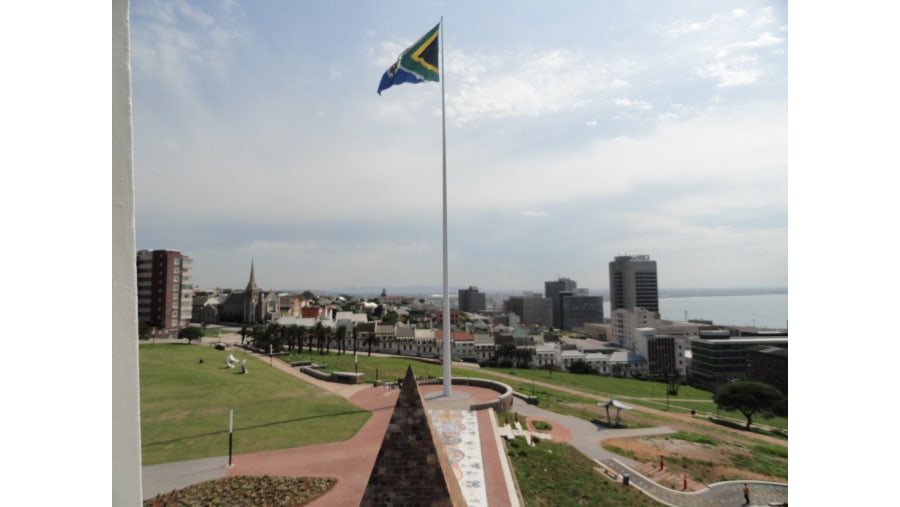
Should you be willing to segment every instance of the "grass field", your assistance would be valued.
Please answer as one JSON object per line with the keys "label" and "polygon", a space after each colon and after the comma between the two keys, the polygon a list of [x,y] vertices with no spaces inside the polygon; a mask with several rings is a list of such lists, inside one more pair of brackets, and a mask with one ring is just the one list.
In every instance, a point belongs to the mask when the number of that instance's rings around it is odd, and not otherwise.
{"label": "grass field", "polygon": [[521,437],[506,444],[526,507],[563,506],[578,506],[615,507],[626,505],[640,507],[661,505],[633,488],[627,488],[604,478],[593,469],[596,464],[568,444],[540,441],[533,447],[529,447]]}
{"label": "grass field", "polygon": [[234,409],[233,454],[303,446],[352,438],[371,415],[339,397],[292,378],[262,362],[236,351],[235,357],[247,360],[248,375],[240,374],[240,366],[229,370],[224,363],[231,351],[219,351],[209,347],[174,343],[140,345],[141,439],[143,465],[149,465],[176,461],[228,455],[229,410]]}
{"label": "grass field", "polygon": [[[597,414],[578,408],[578,405],[594,405],[596,400],[533,384],[532,380],[538,382],[551,383],[606,397],[612,397],[624,402],[672,412],[687,413],[694,409],[698,414],[714,415],[740,423],[746,420],[738,411],[718,411],[712,399],[712,393],[689,386],[679,386],[678,396],[672,396],[666,401],[666,383],[563,372],[550,373],[543,370],[512,368],[482,368],[452,367],[453,377],[472,377],[499,380],[493,373],[512,374],[522,380],[499,379],[520,393],[538,396],[541,407],[562,414],[575,416],[589,421],[595,418]],[[430,377],[440,377],[444,374],[441,365],[421,361],[416,358],[369,356],[361,351],[356,363],[352,352],[341,355],[334,352],[322,355],[315,351],[311,354],[305,353],[280,357],[285,361],[310,360],[325,365],[324,371],[357,371],[365,374],[365,382],[374,382],[377,374],[380,381],[394,381],[405,376],[406,368],[411,365],[417,376]],[[788,423],[786,418],[776,417],[769,419],[755,417],[754,423],[787,430]],[[625,426],[635,428],[641,425],[627,425],[627,414]]]}
{"label": "grass field", "polygon": [[[587,375],[564,372],[548,372],[543,370],[499,368],[483,368],[484,372],[512,373],[521,378],[551,383],[606,397],[612,397],[624,402],[661,410],[684,413],[694,410],[698,413],[741,421],[747,421],[738,411],[718,411],[713,399],[713,393],[685,385],[679,386],[678,395],[666,397],[666,384],[661,382],[645,381],[596,375]],[[788,426],[787,418],[775,417],[770,419],[755,417],[753,423],[786,430]]]}

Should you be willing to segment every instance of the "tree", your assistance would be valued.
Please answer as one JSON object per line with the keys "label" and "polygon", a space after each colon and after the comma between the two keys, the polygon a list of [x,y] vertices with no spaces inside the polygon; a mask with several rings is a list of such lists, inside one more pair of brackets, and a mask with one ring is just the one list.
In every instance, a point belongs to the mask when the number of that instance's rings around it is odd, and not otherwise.
{"label": "tree", "polygon": [[324,347],[327,336],[327,329],[323,325],[321,321],[317,321],[313,329],[313,332],[315,336],[318,350],[320,355],[324,355]]}
{"label": "tree", "polygon": [[368,356],[371,357],[372,349],[373,346],[379,346],[380,339],[374,332],[370,332],[366,334],[364,339],[364,343],[368,348]]}
{"label": "tree", "polygon": [[726,384],[719,388],[714,396],[714,401],[720,409],[729,410],[736,410],[742,413],[747,419],[746,429],[750,429],[753,415],[759,414],[765,418],[771,418],[778,404],[783,400],[784,396],[777,388],[765,383],[749,381],[737,381]]}
{"label": "tree", "polygon": [[345,341],[347,334],[347,327],[344,325],[340,325],[336,330],[335,335],[335,339],[338,347],[339,355],[343,355],[345,350]]}
{"label": "tree", "polygon": [[515,355],[515,360],[518,368],[529,368],[532,358],[534,354],[534,349],[529,347],[517,347]]}
{"label": "tree", "polygon": [[250,327],[246,325],[242,325],[240,329],[241,343],[242,347],[244,345],[245,339],[248,335],[250,332]]}
{"label": "tree", "polygon": [[506,343],[500,345],[495,348],[493,356],[486,362],[490,366],[506,368],[513,367],[520,358],[519,351],[514,343]]}
{"label": "tree", "polygon": [[399,315],[396,311],[392,310],[388,310],[384,315],[382,319],[382,324],[387,324],[391,325],[395,324],[400,320]]}
{"label": "tree", "polygon": [[200,339],[203,335],[203,331],[201,328],[193,326],[189,326],[179,330],[178,334],[178,338],[187,339],[189,344],[195,339]]}
{"label": "tree", "polygon": [[140,340],[145,340],[149,338],[151,333],[151,327],[148,322],[144,321],[139,321],[139,330],[138,335]]}
{"label": "tree", "polygon": [[598,373],[595,367],[583,359],[577,359],[571,363],[568,369],[569,373],[584,374],[596,374]]}

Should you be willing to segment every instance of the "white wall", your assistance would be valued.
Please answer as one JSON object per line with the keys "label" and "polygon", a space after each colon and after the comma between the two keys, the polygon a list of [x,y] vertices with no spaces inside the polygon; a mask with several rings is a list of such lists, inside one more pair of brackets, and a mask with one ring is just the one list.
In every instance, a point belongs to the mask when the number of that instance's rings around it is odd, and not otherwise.
{"label": "white wall", "polygon": [[131,101],[131,86],[129,52],[128,0],[112,0],[112,7],[112,349],[112,505],[121,506],[141,505],[142,499],[137,321],[137,301],[135,249]]}

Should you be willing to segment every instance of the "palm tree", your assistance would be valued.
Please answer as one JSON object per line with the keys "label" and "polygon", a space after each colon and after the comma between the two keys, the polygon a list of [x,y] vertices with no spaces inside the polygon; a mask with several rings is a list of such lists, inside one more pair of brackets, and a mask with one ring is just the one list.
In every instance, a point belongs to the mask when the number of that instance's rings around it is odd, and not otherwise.
{"label": "palm tree", "polygon": [[534,353],[534,349],[527,347],[521,347],[516,349],[516,358],[519,368],[528,368]]}
{"label": "palm tree", "polygon": [[326,329],[323,325],[321,321],[317,321],[313,329],[313,332],[315,336],[318,350],[320,354],[324,354],[323,350],[324,342],[326,338]]}
{"label": "palm tree", "polygon": [[324,332],[325,352],[326,354],[330,353],[330,346],[335,337],[334,330],[331,328],[324,328]]}
{"label": "palm tree", "polygon": [[308,332],[306,326],[301,325],[297,325],[297,348],[298,354],[302,352],[303,342],[306,337]]}
{"label": "palm tree", "polygon": [[267,327],[267,333],[269,337],[269,344],[272,348],[273,352],[280,352],[282,348],[283,340],[284,327],[276,323],[270,323]]}
{"label": "palm tree", "polygon": [[257,324],[255,324],[250,327],[249,334],[253,347],[260,348],[264,341],[264,328]]}
{"label": "palm tree", "polygon": [[368,355],[370,358],[372,351],[372,347],[379,344],[379,338],[375,332],[372,332],[367,334],[364,340],[364,344],[368,345]]}
{"label": "palm tree", "polygon": [[344,325],[340,325],[336,330],[335,334],[335,338],[338,346],[339,354],[343,355],[345,349],[344,344],[346,338],[347,332],[347,327]]}

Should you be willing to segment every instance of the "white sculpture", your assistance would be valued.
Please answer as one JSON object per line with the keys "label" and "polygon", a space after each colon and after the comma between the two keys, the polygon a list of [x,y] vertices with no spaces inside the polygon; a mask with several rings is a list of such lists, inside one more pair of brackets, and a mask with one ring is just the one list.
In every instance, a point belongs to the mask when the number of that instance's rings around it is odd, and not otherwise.
{"label": "white sculpture", "polygon": [[234,368],[238,361],[236,358],[235,359],[232,352],[227,359],[226,362],[229,368],[232,369]]}
{"label": "white sculpture", "polygon": [[246,361],[245,359],[241,361],[241,365],[242,371],[243,374],[247,374],[248,372],[245,365]]}

